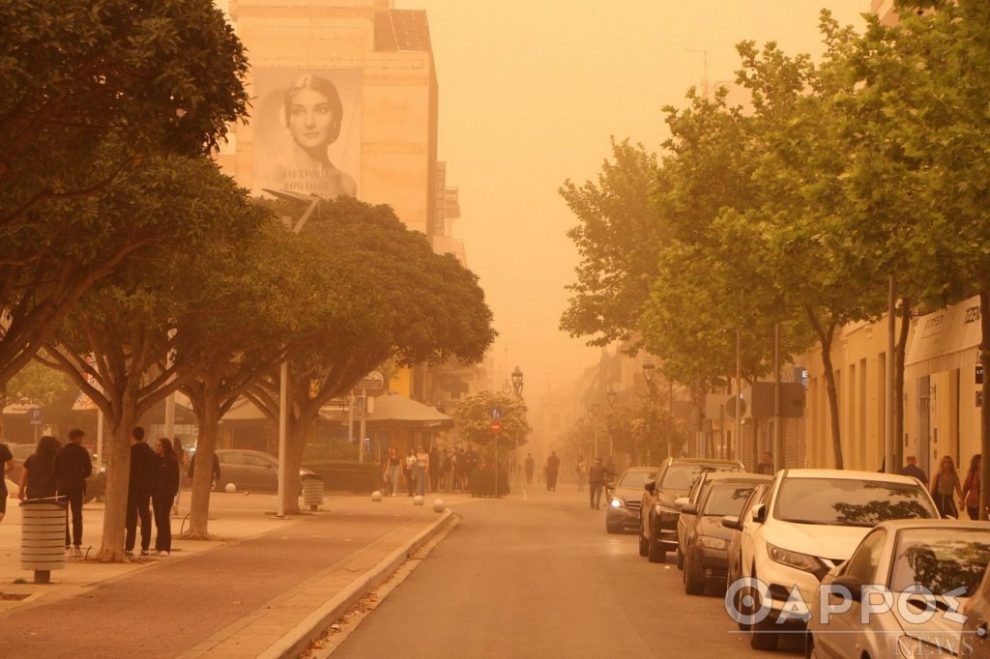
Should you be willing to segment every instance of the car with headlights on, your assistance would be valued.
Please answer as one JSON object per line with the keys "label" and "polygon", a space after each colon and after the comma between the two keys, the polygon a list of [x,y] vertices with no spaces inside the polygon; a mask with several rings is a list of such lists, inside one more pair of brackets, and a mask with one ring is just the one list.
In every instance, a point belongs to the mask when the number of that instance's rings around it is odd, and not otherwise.
{"label": "car with headlights on", "polygon": [[708,583],[716,582],[724,586],[727,574],[727,550],[732,531],[722,526],[721,519],[727,515],[738,515],[756,485],[773,480],[768,474],[730,473],[708,473],[696,503],[688,503],[681,507],[679,526],[684,525],[684,534],[679,547],[679,555],[683,555],[683,580],[685,592],[692,595],[703,594]]}
{"label": "car with headlights on", "polygon": [[847,560],[870,529],[882,522],[895,519],[937,519],[939,515],[931,496],[915,478],[901,475],[841,470],[785,469],[777,473],[759,501],[753,503],[741,519],[730,516],[723,518],[723,525],[739,530],[736,576],[748,581],[727,584],[727,604],[746,618],[766,608],[770,614],[747,625],[737,619],[741,626],[749,627],[752,648],[764,650],[775,650],[782,631],[804,630],[805,620],[795,615],[782,615],[795,589],[803,602],[810,602],[817,592],[819,582],[829,570]]}
{"label": "car with headlights on", "polygon": [[880,523],[866,535],[846,562],[830,571],[823,579],[817,595],[810,603],[805,652],[808,657],[940,657],[973,656],[973,644],[979,639],[978,634],[964,635],[960,610],[978,590],[990,559],[990,527],[984,522],[945,520],[899,520]]}
{"label": "car with headlights on", "polygon": [[639,551],[641,556],[647,556],[650,562],[664,562],[667,551],[677,550],[677,523],[679,511],[674,502],[687,494],[700,474],[706,471],[722,471],[741,472],[745,470],[739,461],[695,458],[666,458],[657,470],[653,478],[645,484],[641,499]]}
{"label": "car with headlights on", "polygon": [[639,527],[639,514],[642,490],[645,484],[654,473],[655,469],[648,467],[630,467],[624,471],[612,488],[610,498],[606,507],[606,529],[607,533],[636,532]]}

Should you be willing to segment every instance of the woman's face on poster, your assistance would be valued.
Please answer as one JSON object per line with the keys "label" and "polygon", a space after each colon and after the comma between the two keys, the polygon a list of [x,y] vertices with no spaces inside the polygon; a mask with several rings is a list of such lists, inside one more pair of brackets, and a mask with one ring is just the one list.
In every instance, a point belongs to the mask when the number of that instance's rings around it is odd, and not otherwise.
{"label": "woman's face on poster", "polygon": [[327,98],[319,92],[311,89],[300,89],[294,93],[289,108],[288,125],[293,138],[302,148],[311,149],[325,147],[331,142],[332,128],[336,120],[332,107]]}

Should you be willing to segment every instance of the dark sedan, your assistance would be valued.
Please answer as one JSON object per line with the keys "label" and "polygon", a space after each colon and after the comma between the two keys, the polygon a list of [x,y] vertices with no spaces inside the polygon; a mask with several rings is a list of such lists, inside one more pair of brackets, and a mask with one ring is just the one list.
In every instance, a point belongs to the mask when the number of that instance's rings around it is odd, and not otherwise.
{"label": "dark sedan", "polygon": [[[239,490],[258,490],[275,491],[278,487],[278,459],[274,456],[260,451],[244,449],[217,449],[216,453],[220,466],[220,477],[218,486],[221,490],[231,483]],[[303,468],[299,470],[300,476],[316,473],[310,470]]]}
{"label": "dark sedan", "polygon": [[705,486],[696,504],[687,504],[681,510],[681,520],[687,522],[683,548],[684,560],[683,580],[685,592],[692,595],[703,594],[708,581],[725,584],[728,568],[727,551],[732,531],[722,526],[722,517],[726,515],[738,515],[752,491],[758,484],[771,481],[772,477],[768,475],[733,473],[708,474]]}
{"label": "dark sedan", "polygon": [[636,532],[639,528],[639,513],[643,487],[653,474],[656,469],[648,467],[631,467],[624,472],[615,484],[606,508],[606,529],[607,533]]}

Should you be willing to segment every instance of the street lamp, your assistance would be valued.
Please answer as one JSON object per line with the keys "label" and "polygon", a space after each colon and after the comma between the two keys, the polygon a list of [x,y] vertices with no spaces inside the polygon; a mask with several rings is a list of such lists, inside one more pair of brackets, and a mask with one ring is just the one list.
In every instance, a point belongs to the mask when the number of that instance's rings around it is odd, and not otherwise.
{"label": "street lamp", "polygon": [[[523,379],[523,373],[517,365],[511,374],[512,387],[515,395],[518,400],[522,401],[522,393],[524,384]],[[518,485],[518,435],[514,432],[514,449],[512,461],[513,463],[513,469],[512,474],[514,483]]]}
{"label": "street lamp", "polygon": [[656,370],[656,366],[651,362],[644,362],[642,366],[642,372],[644,379],[648,385],[652,385],[654,381]]}
{"label": "street lamp", "polygon": [[512,386],[516,397],[521,398],[524,384],[523,381],[523,373],[517,365],[511,374]]}
{"label": "street lamp", "polygon": [[614,408],[618,397],[618,393],[615,389],[613,385],[608,385],[606,392],[606,397],[610,410],[610,421],[608,430],[609,446],[609,456],[611,459],[614,455],[614,448],[613,444],[614,438]]}
{"label": "street lamp", "polygon": [[592,416],[593,432],[594,446],[593,455],[594,459],[599,457],[598,442],[598,425],[597,421],[600,408],[600,403],[591,403],[590,410]]}

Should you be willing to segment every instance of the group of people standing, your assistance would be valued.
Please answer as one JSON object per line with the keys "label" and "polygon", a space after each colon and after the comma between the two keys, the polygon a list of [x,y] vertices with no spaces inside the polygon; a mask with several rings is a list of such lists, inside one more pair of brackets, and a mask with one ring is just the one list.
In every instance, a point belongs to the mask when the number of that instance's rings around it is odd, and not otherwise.
{"label": "group of people standing", "polygon": [[[136,541],[137,521],[141,520],[141,555],[149,555],[151,535],[151,511],[153,507],[157,534],[155,548],[159,556],[171,553],[171,534],[170,513],[179,489],[182,446],[178,441],[160,437],[153,450],[145,441],[145,430],[138,425],[131,432],[131,457],[125,527],[125,551],[132,555]],[[19,495],[20,500],[48,500],[66,503],[67,508],[65,537],[67,554],[74,557],[82,557],[83,511],[87,480],[92,474],[92,456],[83,444],[85,433],[79,429],[72,429],[64,446],[55,436],[46,435],[40,438],[33,454],[26,459],[22,467]],[[0,443],[0,473],[5,472],[7,464],[13,457],[8,447]],[[5,517],[7,493],[3,478],[0,478],[0,522]]]}
{"label": "group of people standing", "polygon": [[402,457],[395,447],[390,447],[382,462],[382,475],[385,492],[391,496],[396,496],[403,488],[408,492],[407,496],[422,495],[427,491],[460,492],[467,490],[471,475],[479,461],[479,456],[473,447],[466,450],[449,448],[445,450],[439,446],[435,446],[428,452],[422,448],[418,451],[411,447],[406,457]]}

